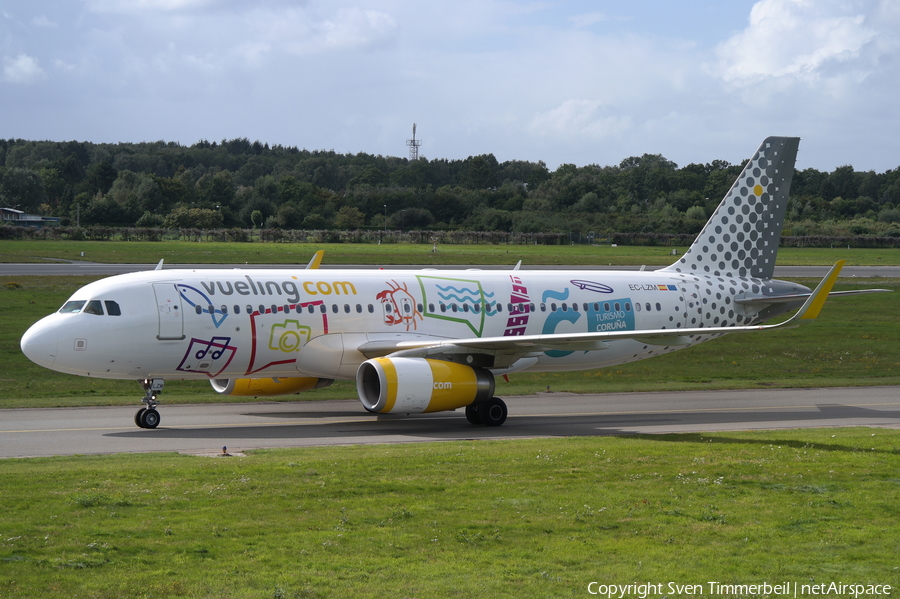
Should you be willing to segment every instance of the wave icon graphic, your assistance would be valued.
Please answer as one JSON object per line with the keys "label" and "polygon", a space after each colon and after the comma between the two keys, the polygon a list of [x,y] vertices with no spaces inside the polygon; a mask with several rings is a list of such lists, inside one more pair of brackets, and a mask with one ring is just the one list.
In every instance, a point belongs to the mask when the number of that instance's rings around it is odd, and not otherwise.
{"label": "wave icon graphic", "polygon": [[496,294],[492,293],[487,293],[480,289],[473,289],[466,287],[456,287],[452,285],[443,286],[435,284],[435,287],[438,291],[438,295],[441,299],[448,300],[454,300],[465,303],[470,302],[474,304],[480,303],[482,297],[487,298],[491,298]]}
{"label": "wave icon graphic", "polygon": [[[464,325],[477,336],[481,336],[485,322],[485,316],[495,313],[496,302],[492,300],[496,292],[486,293],[477,280],[456,279],[428,276],[417,276],[425,302],[424,318],[432,318]],[[435,305],[439,301],[440,306]]]}

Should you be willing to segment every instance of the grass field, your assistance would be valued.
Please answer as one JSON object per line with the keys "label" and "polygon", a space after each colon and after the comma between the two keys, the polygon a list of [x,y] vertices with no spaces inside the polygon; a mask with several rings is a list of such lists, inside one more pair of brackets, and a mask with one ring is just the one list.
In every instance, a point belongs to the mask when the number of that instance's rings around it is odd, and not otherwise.
{"label": "grass field", "polygon": [[[650,597],[734,596],[708,587],[709,580],[729,584],[880,584],[900,588],[900,430],[852,428],[763,432],[458,442],[255,451],[244,457],[219,458],[165,454],[0,460],[0,598],[95,598],[459,598],[586,597],[591,584],[662,583],[666,590]],[[640,390],[900,384],[900,322],[896,292],[830,301],[812,326],[766,334],[734,335],[669,355],[610,369],[558,374],[517,374],[497,388],[500,396],[545,390],[588,392]],[[94,276],[0,278],[0,407],[136,403],[140,394],[136,382],[89,379],[53,373],[27,361],[17,342],[30,323],[57,309],[71,293]],[[163,397],[168,402],[223,401],[206,383],[170,381]],[[342,383],[290,398],[356,397],[352,385]],[[840,281],[837,290],[873,286],[900,290],[900,280]],[[830,264],[835,254],[819,251],[809,264]],[[847,593],[802,594],[798,597],[847,597]],[[702,594],[685,586],[701,584]],[[489,263],[486,253],[475,263]]]}
{"label": "grass field", "polygon": [[[900,584],[900,521],[898,514],[900,431],[859,428],[770,432],[444,443],[257,451],[245,457],[219,458],[171,455],[105,456],[0,461],[0,598],[42,597],[137,598],[160,597],[217,598],[444,598],[586,597],[590,582],[621,585],[644,582],[704,585],[704,596],[728,596],[708,590],[707,581],[731,584],[831,583]],[[700,595],[666,592],[651,597]]]}
{"label": "grass field", "polygon": [[[671,254],[674,248],[680,256],[688,247],[595,246],[585,245],[557,246],[514,245],[440,245],[436,254],[430,244],[313,244],[185,242],[128,242],[20,241],[0,240],[0,262],[45,262],[49,259],[78,260],[109,263],[130,263],[151,264],[163,259],[169,264],[212,263],[291,264],[306,265],[315,251],[325,249],[324,264],[419,265],[457,264],[462,265],[514,265],[520,258],[524,265],[668,265],[676,260]],[[846,259],[848,265],[900,266],[900,249],[852,249],[780,248],[778,259],[779,265],[830,265],[840,259]]]}

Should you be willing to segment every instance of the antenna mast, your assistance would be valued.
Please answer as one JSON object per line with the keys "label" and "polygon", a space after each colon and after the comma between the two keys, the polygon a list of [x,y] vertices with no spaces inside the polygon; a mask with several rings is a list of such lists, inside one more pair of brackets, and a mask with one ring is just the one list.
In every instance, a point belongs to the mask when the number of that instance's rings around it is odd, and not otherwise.
{"label": "antenna mast", "polygon": [[409,160],[414,161],[418,159],[418,149],[421,145],[422,141],[416,139],[416,125],[414,122],[412,132],[413,130],[412,139],[406,140],[406,144],[409,148]]}

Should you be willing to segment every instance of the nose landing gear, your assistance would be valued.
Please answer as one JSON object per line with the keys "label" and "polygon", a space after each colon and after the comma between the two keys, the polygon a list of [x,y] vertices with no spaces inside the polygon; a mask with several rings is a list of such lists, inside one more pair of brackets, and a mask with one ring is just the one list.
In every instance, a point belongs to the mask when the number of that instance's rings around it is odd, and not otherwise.
{"label": "nose landing gear", "polygon": [[164,379],[145,379],[141,381],[142,388],[145,390],[145,395],[141,400],[147,407],[139,409],[135,415],[134,421],[137,426],[141,428],[154,429],[159,425],[161,419],[156,407],[159,403],[157,400],[158,394],[162,392],[164,385]]}

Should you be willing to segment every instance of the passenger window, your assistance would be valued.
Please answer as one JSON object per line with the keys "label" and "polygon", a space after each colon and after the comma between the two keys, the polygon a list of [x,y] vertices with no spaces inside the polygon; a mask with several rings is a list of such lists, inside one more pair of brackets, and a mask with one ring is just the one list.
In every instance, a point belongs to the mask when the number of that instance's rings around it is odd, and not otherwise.
{"label": "passenger window", "polygon": [[84,313],[98,315],[102,315],[104,314],[101,302],[100,300],[90,300],[86,305],[82,311]]}
{"label": "passenger window", "polygon": [[615,309],[616,312],[622,311],[620,309],[620,305],[617,301],[614,305]]}
{"label": "passenger window", "polygon": [[333,304],[332,307],[332,312],[336,314],[338,313],[338,306],[335,304]]}
{"label": "passenger window", "polygon": [[251,314],[253,313],[253,309],[251,305],[247,305],[246,308],[246,310],[247,314]]}
{"label": "passenger window", "polygon": [[63,307],[58,311],[61,313],[77,313],[81,311],[86,302],[82,300],[80,301],[70,301],[65,303]]}
{"label": "passenger window", "polygon": [[259,313],[261,314],[265,314],[265,308],[263,305],[259,305]]}
{"label": "passenger window", "polygon": [[657,311],[661,311],[661,305],[660,303],[656,303],[656,309]]}
{"label": "passenger window", "polygon": [[105,302],[106,310],[107,314],[113,316],[117,316],[121,315],[121,311],[119,305],[114,301],[106,300]]}
{"label": "passenger window", "polygon": [[240,314],[240,306],[238,305],[234,305],[233,309],[235,314]]}
{"label": "passenger window", "polygon": [[652,311],[652,308],[650,303],[648,302],[644,304],[647,312]]}
{"label": "passenger window", "polygon": [[554,302],[550,304],[551,312],[556,312],[557,310],[557,306]]}
{"label": "passenger window", "polygon": [[315,309],[313,305],[309,305],[308,308],[308,313],[313,314]]}
{"label": "passenger window", "polygon": [[195,311],[197,315],[201,315],[202,313],[202,306],[200,306],[199,304],[195,306]]}
{"label": "passenger window", "polygon": [[356,312],[358,313],[362,313],[363,310],[361,305],[360,304],[356,304]]}
{"label": "passenger window", "polygon": [[374,313],[374,307],[372,304],[368,304],[367,308],[369,313]]}
{"label": "passenger window", "polygon": [[222,305],[220,310],[222,314],[226,314],[228,313],[228,309],[227,306],[223,305]]}

